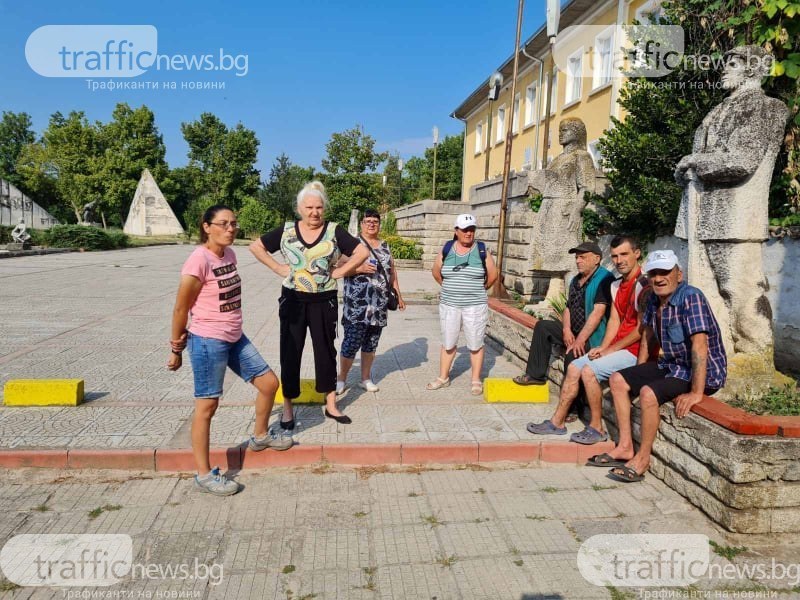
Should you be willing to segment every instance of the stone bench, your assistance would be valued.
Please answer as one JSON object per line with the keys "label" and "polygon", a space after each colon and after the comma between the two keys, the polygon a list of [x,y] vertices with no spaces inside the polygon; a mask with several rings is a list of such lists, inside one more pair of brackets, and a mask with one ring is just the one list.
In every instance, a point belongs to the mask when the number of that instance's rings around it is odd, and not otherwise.
{"label": "stone bench", "polygon": [[[684,419],[677,419],[671,402],[661,407],[661,421],[654,445],[650,472],[704,511],[712,520],[731,531],[745,533],[800,532],[800,417],[755,416],[732,407],[714,398],[706,397]],[[488,336],[521,361],[527,358],[534,319],[521,311],[492,300]],[[603,401],[603,416],[610,433],[616,438],[618,433],[612,399],[607,389]],[[558,385],[563,379],[563,359],[557,359],[551,365],[548,377]],[[636,401],[631,412],[634,441],[639,439],[640,412]]]}

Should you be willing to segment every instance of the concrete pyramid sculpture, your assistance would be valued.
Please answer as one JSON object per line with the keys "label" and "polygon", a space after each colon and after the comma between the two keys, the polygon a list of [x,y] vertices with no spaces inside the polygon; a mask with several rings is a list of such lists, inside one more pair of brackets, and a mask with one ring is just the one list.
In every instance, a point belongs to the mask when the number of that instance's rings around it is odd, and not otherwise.
{"label": "concrete pyramid sculpture", "polygon": [[185,233],[183,229],[148,169],[144,169],[138,184],[136,190],[123,231],[127,234],[141,236],[178,235]]}

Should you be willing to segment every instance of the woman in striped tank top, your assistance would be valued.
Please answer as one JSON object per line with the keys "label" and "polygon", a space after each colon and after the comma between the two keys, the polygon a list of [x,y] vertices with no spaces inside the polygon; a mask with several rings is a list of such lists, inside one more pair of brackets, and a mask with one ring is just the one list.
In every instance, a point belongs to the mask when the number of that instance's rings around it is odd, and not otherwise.
{"label": "woman in striped tank top", "polygon": [[497,279],[497,270],[492,256],[487,252],[485,256],[485,265],[479,249],[480,243],[476,241],[476,218],[470,214],[462,214],[457,217],[455,224],[455,236],[447,254],[441,253],[437,256],[432,272],[434,278],[442,287],[439,310],[442,339],[439,376],[425,387],[429,390],[436,390],[450,385],[449,373],[455,357],[459,333],[463,331],[467,347],[470,351],[471,373],[471,394],[482,395],[481,371],[484,357],[484,338],[488,317],[487,291]]}

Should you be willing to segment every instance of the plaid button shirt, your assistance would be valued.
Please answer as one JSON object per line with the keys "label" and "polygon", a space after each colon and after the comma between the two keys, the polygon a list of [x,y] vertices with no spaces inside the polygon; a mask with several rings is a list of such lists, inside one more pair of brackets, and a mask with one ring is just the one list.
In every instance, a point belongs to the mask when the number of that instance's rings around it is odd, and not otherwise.
{"label": "plaid button shirt", "polygon": [[718,324],[703,293],[698,289],[682,282],[671,296],[662,312],[660,331],[657,325],[657,314],[660,300],[654,293],[650,298],[642,319],[644,325],[652,327],[663,351],[658,360],[658,366],[668,371],[670,376],[691,382],[691,336],[704,331],[708,336],[708,349],[706,383],[706,388],[719,389],[724,386],[727,373],[727,361]]}

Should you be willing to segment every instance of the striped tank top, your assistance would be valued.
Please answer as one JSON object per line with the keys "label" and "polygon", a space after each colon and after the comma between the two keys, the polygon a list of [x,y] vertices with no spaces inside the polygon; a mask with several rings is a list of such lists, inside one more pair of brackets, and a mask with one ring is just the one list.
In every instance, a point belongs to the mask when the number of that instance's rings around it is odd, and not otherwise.
{"label": "striped tank top", "polygon": [[449,253],[444,259],[441,273],[443,280],[440,298],[441,304],[458,307],[474,306],[487,303],[487,294],[484,284],[484,270],[476,242],[466,254],[460,254],[456,251],[458,244],[453,244]]}

